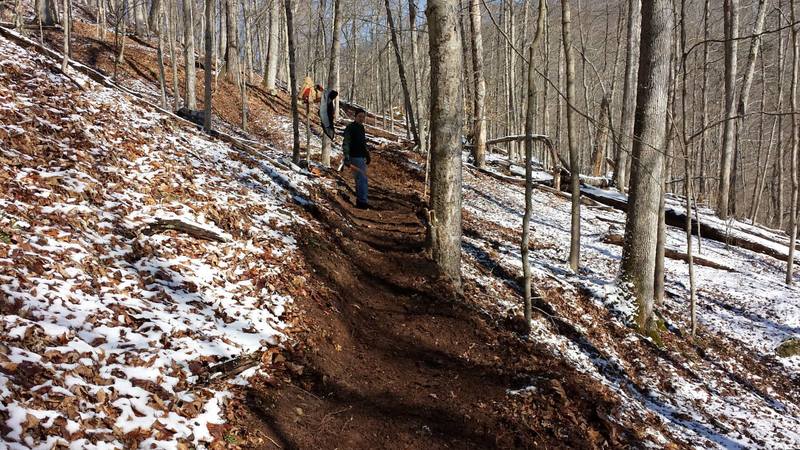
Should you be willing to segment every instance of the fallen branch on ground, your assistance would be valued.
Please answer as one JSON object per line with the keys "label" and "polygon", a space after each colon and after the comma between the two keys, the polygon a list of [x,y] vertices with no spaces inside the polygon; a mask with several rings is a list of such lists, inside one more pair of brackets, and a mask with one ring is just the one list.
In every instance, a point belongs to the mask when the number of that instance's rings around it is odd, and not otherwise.
{"label": "fallen branch on ground", "polygon": [[212,230],[178,219],[159,219],[155,222],[150,224],[142,231],[143,234],[150,235],[161,232],[171,230],[184,233],[198,239],[219,242],[223,243],[230,242],[230,238],[216,231]]}
{"label": "fallen branch on ground", "polygon": [[[737,270],[723,264],[695,255],[693,255],[692,260],[693,264],[713,268],[730,272],[737,272]],[[689,259],[687,254],[678,250],[669,248],[665,248],[665,257],[670,259],[683,261],[687,263]],[[624,236],[612,233],[613,234],[607,234],[601,241],[605,243],[618,246],[622,246],[624,242]]]}

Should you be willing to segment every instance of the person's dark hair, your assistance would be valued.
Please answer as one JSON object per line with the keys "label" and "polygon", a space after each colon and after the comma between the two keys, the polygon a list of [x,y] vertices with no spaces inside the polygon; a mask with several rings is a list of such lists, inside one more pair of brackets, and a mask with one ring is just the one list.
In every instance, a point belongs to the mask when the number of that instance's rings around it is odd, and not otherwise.
{"label": "person's dark hair", "polygon": [[364,114],[366,114],[366,112],[362,107],[361,109],[360,107],[355,109],[355,116],[356,116],[363,113]]}

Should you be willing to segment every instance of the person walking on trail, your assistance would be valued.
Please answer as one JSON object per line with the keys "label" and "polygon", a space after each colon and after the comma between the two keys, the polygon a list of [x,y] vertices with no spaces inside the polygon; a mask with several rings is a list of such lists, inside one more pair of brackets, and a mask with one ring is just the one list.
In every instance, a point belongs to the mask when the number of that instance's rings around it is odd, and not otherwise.
{"label": "person walking on trail", "polygon": [[349,168],[354,173],[356,190],[356,207],[360,209],[369,209],[368,196],[368,186],[367,167],[370,163],[370,154],[367,147],[365,129],[363,124],[365,120],[366,114],[363,109],[359,108],[355,110],[355,120],[347,126],[344,132],[343,148],[344,158],[344,166]]}

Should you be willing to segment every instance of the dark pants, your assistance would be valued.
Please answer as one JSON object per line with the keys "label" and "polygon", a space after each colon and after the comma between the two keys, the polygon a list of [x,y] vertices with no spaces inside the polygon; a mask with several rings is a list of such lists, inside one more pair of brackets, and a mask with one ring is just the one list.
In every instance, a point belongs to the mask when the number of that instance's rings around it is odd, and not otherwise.
{"label": "dark pants", "polygon": [[359,170],[354,171],[354,175],[355,181],[357,202],[361,204],[368,204],[368,186],[367,167],[366,158],[360,157],[353,157],[351,160],[351,164]]}

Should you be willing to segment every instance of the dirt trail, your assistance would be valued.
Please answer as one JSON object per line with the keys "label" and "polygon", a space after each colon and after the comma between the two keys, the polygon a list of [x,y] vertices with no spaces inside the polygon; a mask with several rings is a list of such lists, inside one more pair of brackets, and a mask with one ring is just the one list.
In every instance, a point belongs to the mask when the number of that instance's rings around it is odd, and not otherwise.
{"label": "dirt trail", "polygon": [[[466,300],[454,294],[440,279],[434,266],[424,255],[425,233],[419,209],[421,205],[416,180],[386,153],[375,156],[370,169],[370,199],[374,210],[355,210],[351,180],[339,177],[337,192],[320,192],[321,204],[318,217],[326,228],[319,234],[308,234],[301,243],[307,263],[316,273],[310,283],[320,282],[328,290],[312,299],[301,300],[299,307],[306,318],[306,330],[297,337],[304,341],[300,350],[289,353],[284,381],[251,390],[248,405],[260,423],[249,426],[266,426],[274,443],[265,440],[265,448],[340,448],[344,449],[477,448],[589,448],[618,439],[618,430],[602,417],[612,406],[578,389],[582,382],[535,347],[496,327]],[[521,413],[508,398],[507,390],[533,384],[541,385],[535,412]],[[564,414],[565,404],[577,412]]]}

